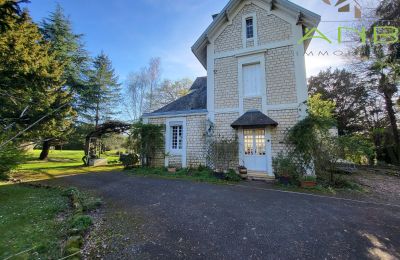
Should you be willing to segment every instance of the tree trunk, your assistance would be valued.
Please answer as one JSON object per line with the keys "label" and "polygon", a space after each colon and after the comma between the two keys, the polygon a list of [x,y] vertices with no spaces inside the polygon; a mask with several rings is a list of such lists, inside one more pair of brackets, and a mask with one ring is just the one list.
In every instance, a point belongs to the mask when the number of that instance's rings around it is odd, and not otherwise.
{"label": "tree trunk", "polygon": [[394,105],[391,96],[386,93],[384,93],[385,102],[385,106],[388,116],[390,123],[396,149],[395,148],[397,155],[396,153],[397,160],[396,164],[400,164],[400,143],[399,132],[397,126],[397,122],[395,112],[393,108]]}
{"label": "tree trunk", "polygon": [[39,157],[39,160],[46,160],[48,157],[49,152],[51,144],[50,145],[50,140],[47,140],[43,142],[42,150]]}

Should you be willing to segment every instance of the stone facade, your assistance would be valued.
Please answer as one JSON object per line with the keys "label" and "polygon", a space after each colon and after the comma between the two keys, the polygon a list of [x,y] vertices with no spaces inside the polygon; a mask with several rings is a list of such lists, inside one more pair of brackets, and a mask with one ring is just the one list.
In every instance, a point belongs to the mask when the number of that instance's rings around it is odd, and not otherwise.
{"label": "stone facade", "polygon": [[215,89],[214,93],[215,99],[215,109],[233,108],[237,108],[239,105],[238,79],[238,71],[237,58],[233,57],[226,57],[228,58],[215,59]]}
{"label": "stone facade", "polygon": [[[206,115],[190,115],[185,117],[186,119],[186,125],[184,126],[186,129],[186,153],[187,167],[196,167],[200,165],[206,165],[206,150],[205,146],[206,144],[205,140],[206,124]],[[152,162],[152,166],[157,167],[165,167],[165,147],[162,147],[159,152],[157,152],[155,157]],[[178,155],[174,155],[170,154],[168,157],[168,165],[173,166],[180,168],[182,167],[182,156]],[[155,118],[149,118],[148,123],[162,125],[166,126],[166,117],[157,117]]]}
{"label": "stone facade", "polygon": [[267,104],[273,105],[280,104],[297,103],[296,83],[295,72],[294,58],[294,54],[293,47],[283,47],[279,48],[268,50],[265,55],[266,63],[266,74],[267,96]]}
{"label": "stone facade", "polygon": [[276,127],[272,128],[271,134],[272,148],[272,156],[274,157],[281,152],[287,152],[287,148],[285,144],[285,137],[289,129],[295,125],[299,119],[298,109],[287,109],[285,110],[272,110],[268,111],[268,116],[272,118],[280,124]]}
{"label": "stone facade", "polygon": [[[195,167],[199,165],[206,165],[207,156],[206,139],[206,127],[208,118],[214,122],[214,139],[224,138],[228,139],[240,137],[239,132],[231,127],[232,123],[247,111],[256,109],[261,111],[277,122],[278,126],[268,126],[267,134],[271,139],[272,157],[287,150],[284,140],[287,131],[300,120],[299,110],[296,108],[300,101],[302,91],[306,91],[306,87],[302,85],[298,86],[300,75],[296,75],[299,71],[303,74],[301,70],[296,69],[299,63],[295,55],[297,46],[297,42],[293,40],[293,31],[296,27],[295,21],[285,21],[279,13],[263,8],[255,2],[248,1],[241,10],[229,14],[237,13],[234,17],[228,17],[232,20],[219,29],[219,35],[209,35],[210,43],[208,47],[207,59],[213,66],[212,74],[208,70],[208,77],[213,77],[211,91],[207,92],[208,96],[213,103],[213,111],[208,111],[208,115],[185,115],[187,135],[186,163],[187,167]],[[266,64],[262,69],[262,75],[265,71],[265,87],[259,97],[245,97],[240,101],[240,96],[243,91],[238,88],[243,84],[239,80],[241,72],[240,64],[246,64],[246,58],[256,56],[260,60],[260,64]],[[254,27],[256,31],[254,39],[243,39],[243,20],[254,13]],[[182,156],[170,156],[169,163],[178,166],[182,165]],[[165,124],[165,118],[150,118],[149,123]],[[164,166],[165,160],[162,156],[156,160],[158,166]]]}
{"label": "stone facade", "polygon": [[[254,13],[256,14],[257,25],[258,45],[264,45],[273,42],[286,40],[290,39],[292,34],[291,25],[287,22],[276,16],[277,15],[270,14],[265,10],[254,4],[248,4],[233,18],[231,24],[227,26],[215,40],[215,48],[214,52],[217,53],[236,50],[243,48],[243,42],[242,38],[243,32],[243,28],[242,17]],[[246,42],[246,47],[254,47],[254,42]]]}

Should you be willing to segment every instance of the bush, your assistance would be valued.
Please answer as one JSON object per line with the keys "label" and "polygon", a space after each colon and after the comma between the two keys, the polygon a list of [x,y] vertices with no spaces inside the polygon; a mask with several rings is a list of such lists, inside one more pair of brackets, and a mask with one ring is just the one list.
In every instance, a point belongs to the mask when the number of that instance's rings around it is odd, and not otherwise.
{"label": "bush", "polygon": [[226,173],[224,174],[225,178],[225,180],[230,181],[238,182],[241,181],[241,177],[233,170],[231,169]]}
{"label": "bush", "polygon": [[86,230],[90,229],[89,228],[92,224],[92,220],[90,216],[86,215],[82,215],[78,214],[72,218],[70,225],[72,233],[77,234],[83,234]]}
{"label": "bush", "polygon": [[281,177],[284,177],[289,178],[290,183],[293,184],[298,184],[300,179],[301,173],[301,167],[299,167],[299,165],[295,163],[293,158],[292,157],[288,155],[284,155],[283,153],[279,153],[273,160],[273,165],[275,177],[278,179]]}
{"label": "bush", "polygon": [[131,168],[138,164],[139,162],[139,157],[135,154],[127,154],[125,155],[120,155],[120,161],[121,161],[125,169]]}
{"label": "bush", "polygon": [[12,144],[10,144],[3,147],[0,150],[0,180],[7,180],[8,178],[9,173],[25,160],[24,153],[23,151],[17,148]]}

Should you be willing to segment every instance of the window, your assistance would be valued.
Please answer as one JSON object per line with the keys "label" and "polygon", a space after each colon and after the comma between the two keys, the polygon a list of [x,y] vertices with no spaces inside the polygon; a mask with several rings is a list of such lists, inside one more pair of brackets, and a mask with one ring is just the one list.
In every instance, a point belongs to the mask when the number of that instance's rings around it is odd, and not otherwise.
{"label": "window", "polygon": [[180,150],[182,149],[183,137],[183,130],[182,125],[174,125],[172,126],[171,127],[171,149],[174,150]]}
{"label": "window", "polygon": [[245,97],[248,97],[261,96],[261,67],[260,63],[256,63],[258,64],[243,65],[243,86],[244,90],[243,92]]}
{"label": "window", "polygon": [[244,143],[245,155],[266,155],[265,133],[265,129],[245,129],[244,132]]}
{"label": "window", "polygon": [[246,38],[248,39],[252,39],[254,37],[253,22],[253,18],[251,17],[246,19]]}

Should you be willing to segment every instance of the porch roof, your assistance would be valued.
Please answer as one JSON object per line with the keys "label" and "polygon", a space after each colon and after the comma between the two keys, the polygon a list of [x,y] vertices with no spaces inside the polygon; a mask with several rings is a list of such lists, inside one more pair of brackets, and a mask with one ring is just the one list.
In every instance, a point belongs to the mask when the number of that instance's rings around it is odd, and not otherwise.
{"label": "porch roof", "polygon": [[232,128],[247,127],[261,127],[272,126],[276,126],[279,124],[278,123],[258,110],[252,110],[247,112],[240,117],[234,122],[231,125]]}

